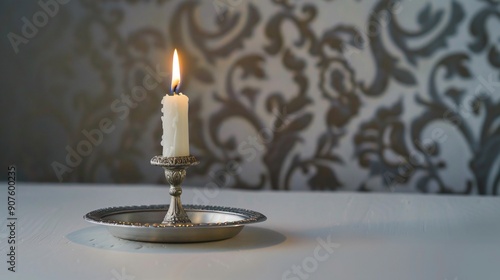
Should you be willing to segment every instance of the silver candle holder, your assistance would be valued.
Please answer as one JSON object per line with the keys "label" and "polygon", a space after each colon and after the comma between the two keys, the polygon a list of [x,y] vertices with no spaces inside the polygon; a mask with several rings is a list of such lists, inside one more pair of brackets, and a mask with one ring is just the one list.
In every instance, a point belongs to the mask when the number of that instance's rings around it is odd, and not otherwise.
{"label": "silver candle holder", "polygon": [[229,207],[200,205],[183,205],[181,201],[182,183],[186,176],[186,169],[199,163],[195,156],[171,157],[156,156],[151,159],[151,165],[164,167],[165,176],[169,185],[170,204],[158,205],[124,206],[102,208],[89,212],[83,218],[92,223],[106,226],[109,232],[116,237],[134,241],[173,243],[183,243],[213,241],[227,239],[233,237],[239,233],[245,225],[264,221],[268,218],[261,213],[245,209]]}

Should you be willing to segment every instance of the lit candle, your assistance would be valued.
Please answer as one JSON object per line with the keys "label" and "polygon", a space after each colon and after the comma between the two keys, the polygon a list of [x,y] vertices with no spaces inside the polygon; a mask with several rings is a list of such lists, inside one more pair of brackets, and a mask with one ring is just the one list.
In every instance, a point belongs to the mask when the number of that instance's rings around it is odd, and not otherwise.
{"label": "lit candle", "polygon": [[172,95],[166,95],[162,100],[162,118],[163,132],[161,144],[163,147],[163,156],[166,157],[190,156],[189,147],[188,112],[188,97],[179,92],[180,80],[180,72],[177,51],[174,51],[171,89]]}

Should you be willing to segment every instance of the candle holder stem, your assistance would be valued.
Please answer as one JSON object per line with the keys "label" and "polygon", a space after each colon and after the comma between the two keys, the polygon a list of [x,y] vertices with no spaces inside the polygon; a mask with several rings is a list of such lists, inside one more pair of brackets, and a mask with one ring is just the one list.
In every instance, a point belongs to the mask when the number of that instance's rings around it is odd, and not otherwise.
{"label": "candle holder stem", "polygon": [[186,169],[191,166],[199,163],[194,156],[170,157],[156,156],[151,159],[151,165],[162,166],[165,170],[165,176],[167,181],[170,185],[169,193],[171,197],[169,208],[162,224],[175,225],[192,224],[182,205],[181,199],[182,189],[181,185],[186,176]]}
{"label": "candle holder stem", "polygon": [[181,183],[184,179],[186,175],[186,169],[170,169],[167,167],[165,167],[165,176],[167,181],[170,185],[169,193],[171,197],[169,208],[167,213],[162,223],[166,224],[191,223],[191,222],[184,209],[182,205],[180,197],[182,193]]}

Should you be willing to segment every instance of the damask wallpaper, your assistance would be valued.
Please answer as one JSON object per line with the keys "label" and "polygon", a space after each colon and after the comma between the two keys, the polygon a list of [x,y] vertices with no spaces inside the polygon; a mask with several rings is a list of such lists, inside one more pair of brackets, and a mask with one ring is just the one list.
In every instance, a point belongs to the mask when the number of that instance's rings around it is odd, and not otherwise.
{"label": "damask wallpaper", "polygon": [[2,16],[1,111],[1,161],[4,166],[16,164],[21,180],[51,182],[164,183],[162,171],[148,163],[153,156],[161,153],[160,99],[169,91],[171,57],[174,47],[179,50],[183,81],[180,89],[190,98],[189,121],[191,153],[201,160],[201,165],[189,170],[189,184],[210,188],[237,188],[253,190],[349,190],[498,195],[500,183],[500,2],[492,0],[397,1],[381,0],[256,1],[234,0],[177,1],[161,0],[96,1],[84,0],[47,0],[24,2],[9,0],[0,4]]}

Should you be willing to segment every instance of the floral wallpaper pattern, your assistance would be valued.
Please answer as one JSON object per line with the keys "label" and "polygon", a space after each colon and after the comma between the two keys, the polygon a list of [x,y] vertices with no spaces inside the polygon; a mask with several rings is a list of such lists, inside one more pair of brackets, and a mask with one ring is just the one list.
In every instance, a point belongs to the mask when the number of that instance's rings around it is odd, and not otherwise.
{"label": "floral wallpaper pattern", "polygon": [[[180,1],[122,1],[52,0],[52,15],[37,4],[3,3],[2,52],[5,62],[2,66],[2,118],[2,164],[16,164],[23,180],[58,182],[164,183],[163,173],[149,164],[150,157],[161,153],[160,99],[170,88],[170,57],[175,47],[179,50],[183,81],[180,89],[190,98],[190,141],[192,154],[200,159],[200,165],[188,171],[188,185],[261,190],[347,190],[499,195],[500,181],[500,8],[500,2],[492,0],[400,1],[387,0],[257,1],[234,0]],[[37,30],[32,38],[23,37],[23,17],[36,23]],[[43,26],[35,15],[41,10],[50,15]]]}

